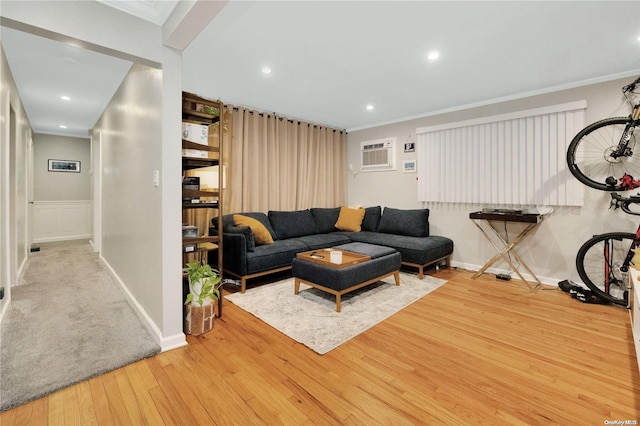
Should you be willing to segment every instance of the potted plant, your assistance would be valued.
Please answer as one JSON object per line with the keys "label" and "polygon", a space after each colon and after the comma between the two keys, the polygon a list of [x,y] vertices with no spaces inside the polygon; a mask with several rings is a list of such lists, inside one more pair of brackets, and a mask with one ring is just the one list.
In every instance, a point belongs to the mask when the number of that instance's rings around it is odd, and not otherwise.
{"label": "potted plant", "polygon": [[185,302],[186,308],[185,327],[188,334],[198,335],[209,331],[213,326],[213,319],[215,315],[214,306],[214,302],[219,299],[220,295],[221,280],[217,270],[212,269],[210,265],[206,264],[201,264],[197,260],[187,264],[186,272],[188,277],[189,287],[189,293],[186,298]]}

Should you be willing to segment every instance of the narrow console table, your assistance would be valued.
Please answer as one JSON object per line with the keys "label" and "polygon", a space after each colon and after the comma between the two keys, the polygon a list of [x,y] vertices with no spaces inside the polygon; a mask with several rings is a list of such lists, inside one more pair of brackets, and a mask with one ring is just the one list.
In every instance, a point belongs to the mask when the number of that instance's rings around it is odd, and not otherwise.
{"label": "narrow console table", "polygon": [[[469,216],[498,253],[492,258],[477,272],[471,277],[474,279],[481,275],[494,263],[501,258],[509,265],[522,281],[526,283],[530,290],[535,292],[542,284],[535,274],[517,253],[514,249],[525,237],[531,231],[542,222],[543,216],[539,214],[490,213],[480,212],[472,212]],[[525,223],[526,227],[512,240],[508,242],[502,237],[494,225],[495,222],[501,222],[505,223],[505,228],[507,222]],[[519,265],[523,267],[531,276],[535,282],[534,286],[522,276],[518,268],[514,265],[509,256],[511,254],[518,261]],[[495,242],[485,228],[488,228],[498,240],[502,243],[502,248]],[[486,227],[481,226],[479,221],[485,222],[490,226]]]}

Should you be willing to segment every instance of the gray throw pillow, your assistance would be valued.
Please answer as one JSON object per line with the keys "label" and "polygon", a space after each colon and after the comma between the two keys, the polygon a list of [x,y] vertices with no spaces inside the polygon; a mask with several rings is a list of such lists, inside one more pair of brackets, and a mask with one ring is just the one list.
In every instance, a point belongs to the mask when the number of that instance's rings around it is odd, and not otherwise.
{"label": "gray throw pillow", "polygon": [[381,217],[381,206],[375,206],[373,207],[369,207],[365,208],[365,213],[361,228],[362,231],[369,231],[374,232],[378,231],[378,229]]}
{"label": "gray throw pillow", "polygon": [[429,224],[428,220],[429,214],[429,209],[404,210],[385,207],[378,228],[378,232],[383,233],[420,237],[425,237],[429,236]]}
{"label": "gray throw pillow", "polygon": [[338,231],[335,227],[335,223],[337,222],[340,212],[340,206],[335,208],[311,208],[310,210],[320,233],[328,233]]}
{"label": "gray throw pillow", "polygon": [[309,209],[305,210],[297,211],[268,211],[268,217],[277,235],[278,239],[286,239],[309,235],[318,234],[319,230],[313,217]]}

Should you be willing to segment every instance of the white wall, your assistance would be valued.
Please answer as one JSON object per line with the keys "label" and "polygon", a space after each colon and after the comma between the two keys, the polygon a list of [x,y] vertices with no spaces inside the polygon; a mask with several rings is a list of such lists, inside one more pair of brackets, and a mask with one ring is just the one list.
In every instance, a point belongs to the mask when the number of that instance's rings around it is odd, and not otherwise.
{"label": "white wall", "polygon": [[162,270],[156,265],[162,243],[162,216],[159,211],[162,197],[161,189],[152,185],[153,171],[161,169],[161,95],[162,71],[135,63],[93,129],[102,135],[102,170],[96,172],[101,173],[102,191],[102,256],[117,274],[154,322],[162,320],[162,305],[158,303],[148,303],[156,298],[157,286],[162,280]]}
{"label": "white wall", "polygon": [[0,42],[0,284],[5,290],[5,297],[0,302],[0,320],[6,311],[11,297],[10,292],[10,286],[15,284],[26,262],[28,242],[26,215],[27,207],[27,164],[26,157],[27,147],[31,142],[31,128],[23,107],[4,53]]}
{"label": "white wall", "polygon": [[[408,138],[417,143],[416,128],[523,110],[585,99],[587,103],[585,122],[589,123],[611,116],[626,116],[630,112],[623,100],[620,88],[634,79],[630,77],[613,81],[470,109],[401,122],[348,133],[348,161],[358,170],[360,162],[359,154],[360,142],[395,136],[398,144],[397,149],[398,170],[391,172],[361,173],[349,177],[348,196],[349,204],[376,205],[404,208],[430,208],[431,234],[450,237],[454,242],[453,264],[478,270],[495,252],[469,218],[469,213],[482,209],[481,205],[438,203],[423,204],[417,201],[417,174],[402,173],[402,160],[416,158],[415,153],[403,153],[403,144]],[[575,256],[579,247],[594,234],[615,231],[635,232],[637,221],[622,212],[609,210],[609,195],[585,187],[585,203],[583,207],[570,207],[558,208],[528,237],[518,247],[517,251],[544,283],[555,284],[559,281],[567,278],[579,281],[575,266]],[[493,266],[499,269],[506,269],[508,264],[499,262]],[[522,225],[510,225],[516,231]]]}
{"label": "white wall", "polygon": [[[64,136],[39,134],[35,133],[33,137],[34,147],[34,169],[33,173],[34,185],[34,192],[33,197],[34,201],[54,201],[77,200],[91,200],[90,181],[90,140],[86,138],[80,138]],[[48,159],[55,159],[81,161],[80,173],[70,172],[48,172]]]}
{"label": "white wall", "polygon": [[[162,68],[164,76],[158,86],[161,91],[160,102],[154,121],[160,129],[150,158],[135,154],[140,162],[137,166],[143,171],[154,167],[160,171],[160,196],[149,195],[149,201],[139,213],[127,204],[114,207],[120,217],[125,213],[131,215],[139,215],[137,239],[120,236],[120,241],[127,239],[131,245],[118,248],[144,262],[142,271],[152,271],[154,279],[145,281],[146,289],[139,292],[140,283],[135,283],[140,265],[120,261],[112,248],[104,260],[114,264],[114,274],[119,277],[125,289],[129,290],[133,303],[144,311],[160,345],[164,350],[186,343],[182,328],[181,260],[181,208],[180,204],[181,148],[179,143],[181,132],[181,89],[182,85],[181,54],[162,45],[162,28],[96,2],[60,1],[22,1],[2,0],[2,23],[21,30],[36,31],[43,35],[60,40],[71,38],[80,45],[138,62]],[[151,175],[129,181],[128,186],[151,181]],[[132,121],[136,116],[136,105],[126,105]],[[139,203],[143,205],[146,195],[142,194]],[[110,230],[114,235],[119,232],[117,228]],[[148,217],[148,211],[153,211],[153,217]],[[103,141],[108,136],[102,132]],[[110,231],[103,229],[104,234]]]}
{"label": "white wall", "polygon": [[[90,182],[91,158],[90,139],[56,135],[34,134],[33,139],[33,179],[32,232],[32,241],[36,243],[74,239],[86,239],[92,236],[92,207]],[[48,170],[48,163],[49,159],[80,161],[80,172],[53,172]]]}

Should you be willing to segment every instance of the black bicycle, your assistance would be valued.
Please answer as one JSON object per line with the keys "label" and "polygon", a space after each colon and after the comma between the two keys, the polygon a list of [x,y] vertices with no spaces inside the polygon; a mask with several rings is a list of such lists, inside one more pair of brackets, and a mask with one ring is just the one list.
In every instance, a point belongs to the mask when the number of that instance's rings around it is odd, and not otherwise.
{"label": "black bicycle", "polygon": [[637,95],[636,90],[640,84],[640,77],[632,83],[622,88],[623,93],[627,101],[632,106],[632,113],[627,117],[619,117],[609,118],[593,123],[586,127],[575,136],[569,146],[567,153],[567,163],[570,171],[580,182],[594,189],[606,191],[625,191],[634,189],[632,176],[640,176],[640,155],[634,155],[636,143],[635,130],[640,124],[640,103],[634,103],[631,95]]}
{"label": "black bicycle", "polygon": [[[629,307],[629,284],[628,275],[636,250],[640,245],[640,224],[635,233],[614,232],[596,235],[583,244],[576,257],[576,265],[580,278],[597,297],[608,302]],[[626,213],[640,216],[640,196],[623,197],[616,193],[612,193],[612,207],[621,209]]]}

